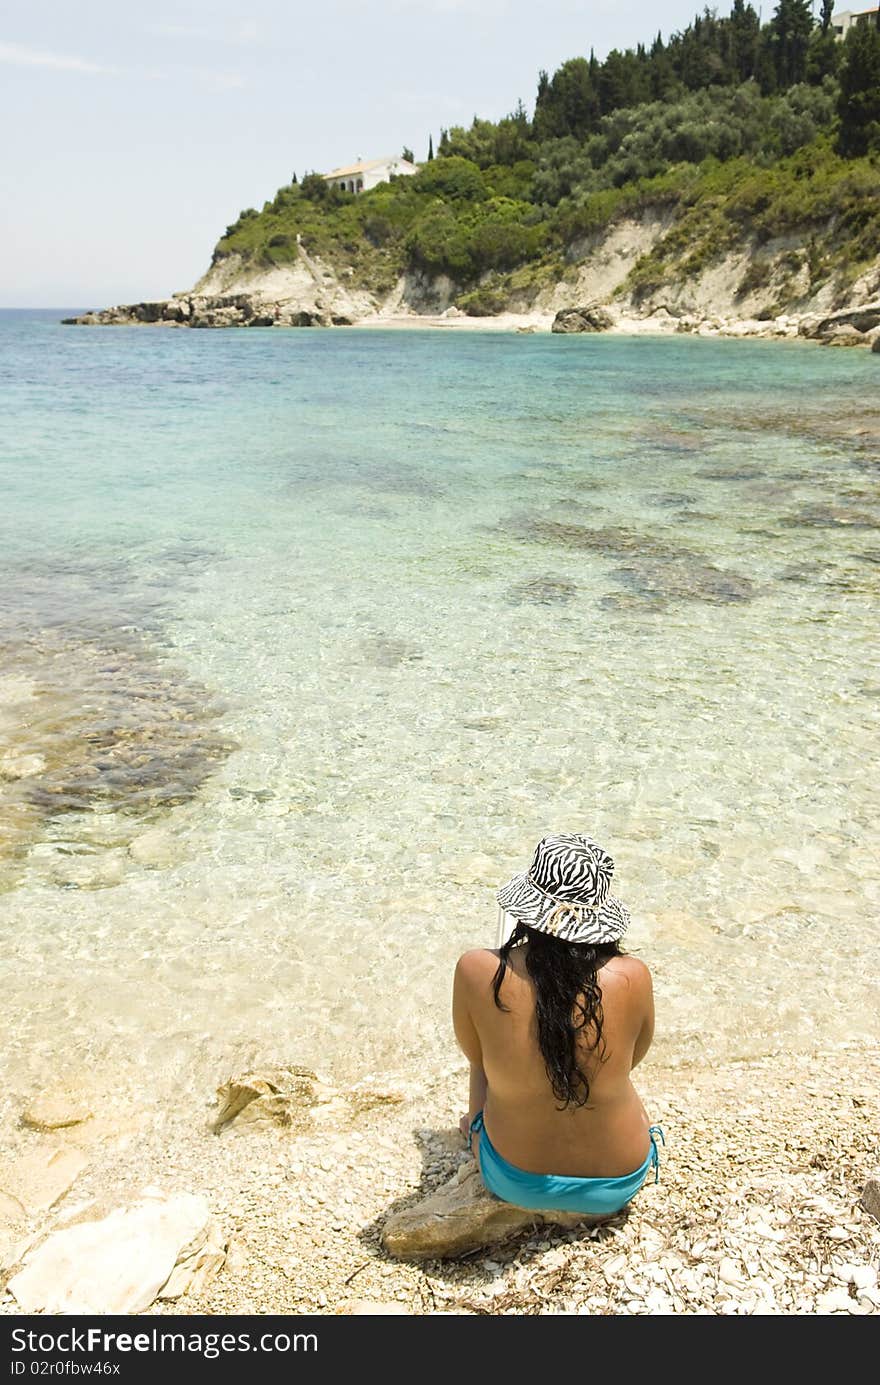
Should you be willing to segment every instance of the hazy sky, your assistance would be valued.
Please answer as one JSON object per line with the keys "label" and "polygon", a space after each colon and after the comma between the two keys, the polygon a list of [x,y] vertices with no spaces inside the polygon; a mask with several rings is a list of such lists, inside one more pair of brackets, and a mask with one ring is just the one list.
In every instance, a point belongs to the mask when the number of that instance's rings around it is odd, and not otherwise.
{"label": "hazy sky", "polygon": [[520,99],[532,111],[538,71],[594,49],[598,55],[683,28],[702,7],[700,0],[658,0],[654,7],[631,0],[318,0],[153,0],[20,0],[0,11],[0,306],[100,306],[169,294],[189,287],[207,267],[214,243],[243,206],[261,206],[292,174],[413,148],[417,159],[425,158],[429,133],[482,116],[499,119]]}

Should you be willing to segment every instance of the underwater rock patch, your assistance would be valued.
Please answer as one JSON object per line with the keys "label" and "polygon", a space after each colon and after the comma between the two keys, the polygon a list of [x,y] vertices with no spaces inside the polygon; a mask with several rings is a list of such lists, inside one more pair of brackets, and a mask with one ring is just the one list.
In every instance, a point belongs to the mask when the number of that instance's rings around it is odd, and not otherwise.
{"label": "underwater rock patch", "polygon": [[576,585],[568,580],[550,575],[544,575],[525,580],[512,586],[508,593],[508,600],[512,605],[533,604],[545,605],[568,604],[578,591]]}
{"label": "underwater rock patch", "polygon": [[840,506],[828,503],[805,506],[794,515],[783,517],[779,522],[787,527],[880,529],[880,516],[870,514],[844,506]]}
{"label": "underwater rock patch", "polygon": [[755,592],[754,584],[746,577],[717,568],[713,564],[698,560],[691,561],[676,560],[664,562],[644,562],[628,565],[619,570],[621,578],[643,596],[663,600],[694,599],[713,604],[735,604],[752,600]]}
{"label": "underwater rock patch", "polygon": [[368,491],[371,497],[383,495],[434,498],[441,493],[441,487],[435,480],[404,463],[398,464],[392,461],[372,462],[362,459],[355,464],[349,459],[343,461],[335,454],[318,453],[297,460],[290,473],[288,488],[298,494],[305,490],[315,490],[323,495],[330,486]]}
{"label": "underwater rock patch", "polygon": [[591,552],[614,558],[630,554],[648,554],[658,557],[674,557],[685,552],[643,533],[614,526],[592,527],[554,520],[526,518],[515,522],[514,530],[522,538],[578,551]]}
{"label": "underwater rock patch", "polygon": [[706,450],[710,443],[705,437],[693,432],[651,425],[643,435],[653,449],[684,455]]}
{"label": "underwater rock patch", "polygon": [[646,497],[649,504],[663,508],[679,508],[688,506],[696,502],[696,497],[692,494],[681,492],[655,493]]}
{"label": "underwater rock patch", "polygon": [[[65,815],[116,814],[125,825],[113,843],[118,847],[143,831],[142,818],[191,800],[234,744],[217,728],[222,708],[209,690],[165,660],[160,644],[162,600],[153,590],[133,592],[131,578],[118,563],[90,571],[84,564],[62,564],[45,572],[4,574],[8,598],[0,622],[0,645],[5,663],[16,669],[16,687],[0,679],[0,756],[8,770],[0,779],[0,859],[21,859],[46,830]],[[77,825],[64,836],[76,851]]]}
{"label": "underwater rock patch", "polygon": [[751,464],[734,464],[724,465],[720,464],[701,468],[698,475],[705,479],[724,482],[741,481],[750,481],[764,478],[766,474],[761,468]]}
{"label": "underwater rock patch", "polygon": [[819,581],[823,578],[828,568],[827,564],[819,562],[802,562],[789,564],[775,574],[776,579],[780,581],[803,583]]}
{"label": "underwater rock patch", "polygon": [[368,662],[379,668],[395,668],[407,663],[420,661],[424,657],[423,650],[403,640],[382,635],[377,635],[363,640],[360,647]]}
{"label": "underwater rock patch", "polygon": [[649,613],[653,615],[667,607],[667,601],[657,598],[652,598],[632,593],[608,593],[599,599],[598,604],[599,608],[606,611],[641,614]]}
{"label": "underwater rock patch", "polygon": [[647,601],[698,600],[714,604],[732,604],[752,600],[756,591],[755,584],[742,574],[717,567],[702,555],[683,547],[677,547],[647,534],[619,527],[589,527],[554,520],[521,518],[514,522],[516,531],[526,539],[561,546],[571,550],[596,553],[618,564],[617,574],[620,580]]}

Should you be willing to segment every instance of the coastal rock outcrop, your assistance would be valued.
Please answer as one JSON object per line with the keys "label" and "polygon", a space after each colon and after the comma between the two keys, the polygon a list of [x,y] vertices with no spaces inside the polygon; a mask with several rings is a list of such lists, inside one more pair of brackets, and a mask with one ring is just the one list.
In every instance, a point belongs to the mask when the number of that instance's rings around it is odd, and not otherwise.
{"label": "coastal rock outcrop", "polygon": [[614,320],[610,312],[599,303],[590,303],[583,306],[576,306],[560,309],[552,322],[551,329],[552,333],[580,333],[605,331],[614,326]]}
{"label": "coastal rock outcrop", "polygon": [[20,1270],[7,1286],[23,1312],[72,1315],[140,1313],[158,1298],[177,1299],[185,1293],[200,1290],[218,1272],[226,1259],[226,1247],[203,1199],[191,1194],[164,1195],[160,1193],[116,1210],[101,1220],[82,1222],[56,1231],[26,1254]]}
{"label": "coastal rock outcrop", "polygon": [[858,306],[839,310],[825,315],[811,314],[802,319],[797,328],[799,336],[831,345],[869,345],[873,347],[875,329],[880,328],[880,300],[873,300]]}
{"label": "coastal rock outcrop", "polygon": [[411,1259],[454,1258],[507,1240],[518,1233],[543,1225],[571,1226],[593,1223],[607,1219],[564,1213],[540,1212],[518,1208],[495,1197],[484,1186],[475,1161],[470,1160],[436,1191],[413,1205],[391,1214],[386,1220],[381,1234],[382,1246],[394,1258]]}
{"label": "coastal rock outcrop", "polygon": [[301,308],[295,304],[269,300],[257,295],[238,293],[218,296],[198,295],[180,296],[158,303],[119,305],[99,311],[91,311],[77,317],[62,319],[63,325],[152,325],[170,327],[208,328],[347,325],[351,320],[343,314],[332,314]]}

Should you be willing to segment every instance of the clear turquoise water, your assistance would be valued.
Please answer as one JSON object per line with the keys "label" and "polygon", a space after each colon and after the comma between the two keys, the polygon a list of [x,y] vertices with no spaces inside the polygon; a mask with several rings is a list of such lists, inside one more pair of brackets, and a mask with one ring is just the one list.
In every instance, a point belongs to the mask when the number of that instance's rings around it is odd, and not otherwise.
{"label": "clear turquoise water", "polygon": [[268,1056],[361,1074],[457,1064],[448,1016],[451,969],[460,950],[494,940],[494,887],[528,862],[535,840],[548,830],[585,829],[609,847],[634,921],[629,943],[654,969],[658,1005],[656,1052],[663,1060],[715,1060],[878,1037],[880,846],[876,760],[880,678],[876,640],[880,555],[878,357],[793,343],[374,330],[205,332],[60,327],[55,314],[0,314],[0,592],[0,928],[4,998],[0,1055],[23,1076],[85,1066],[158,1087],[214,1081],[229,1066]]}

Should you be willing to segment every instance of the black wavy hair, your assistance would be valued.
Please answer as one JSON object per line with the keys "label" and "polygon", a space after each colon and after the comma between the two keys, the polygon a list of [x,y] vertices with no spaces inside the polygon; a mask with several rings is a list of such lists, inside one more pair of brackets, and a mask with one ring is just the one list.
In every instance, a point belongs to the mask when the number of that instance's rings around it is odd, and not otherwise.
{"label": "black wavy hair", "polygon": [[601,990],[597,978],[598,971],[611,957],[624,955],[618,943],[593,944],[570,942],[518,923],[506,943],[499,948],[499,963],[492,982],[494,1001],[499,1010],[508,1010],[499,997],[507,966],[507,959],[512,949],[528,942],[524,965],[535,987],[537,1034],[539,1047],[554,1095],[561,1104],[560,1110],[570,1105],[582,1107],[588,1103],[591,1080],[578,1061],[578,1048],[584,1040],[591,1057],[602,1063],[605,1051]]}

